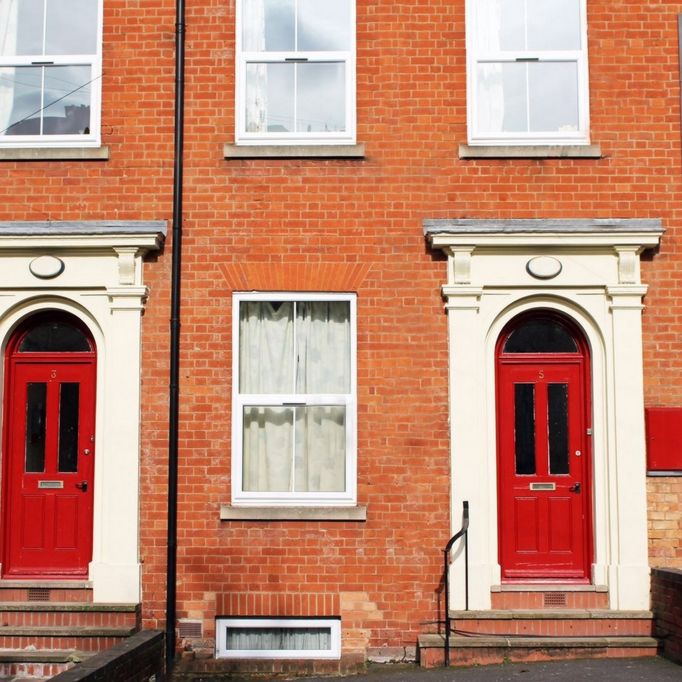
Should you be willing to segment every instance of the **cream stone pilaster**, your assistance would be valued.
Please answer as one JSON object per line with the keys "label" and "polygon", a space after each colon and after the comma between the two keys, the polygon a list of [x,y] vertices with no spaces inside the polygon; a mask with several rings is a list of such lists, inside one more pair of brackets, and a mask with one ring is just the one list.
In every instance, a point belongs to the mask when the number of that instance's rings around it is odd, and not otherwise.
{"label": "cream stone pilaster", "polygon": [[[496,501],[489,499],[489,487],[486,483],[486,467],[473,465],[471,460],[481,456],[486,438],[485,420],[479,407],[485,403],[485,340],[476,332],[481,328],[478,319],[482,289],[463,285],[443,286],[448,317],[449,349],[450,364],[449,371],[451,470],[453,474],[451,505],[452,533],[458,531],[461,524],[463,501],[468,500],[470,507],[470,523],[476,531],[469,534],[469,607],[475,609],[490,608],[490,585],[491,563],[496,563],[490,555],[490,545],[485,514],[480,510],[487,510]],[[464,592],[465,572],[462,541],[453,547],[453,560],[450,571],[452,608],[464,608],[465,598]]]}
{"label": "cream stone pilaster", "polygon": [[649,577],[647,535],[646,470],[641,329],[642,301],[647,287],[630,285],[608,286],[612,328],[612,386],[614,407],[613,422],[614,443],[609,452],[611,511],[609,522],[611,553],[608,569],[611,607],[619,609],[647,609],[649,605]]}
{"label": "cream stone pilaster", "polygon": [[[94,600],[100,602],[137,602],[140,597],[139,532],[139,481],[140,363],[141,317],[147,293],[145,286],[120,286],[107,288],[110,312],[106,321],[107,355],[103,362],[102,373],[106,387],[106,405],[100,442],[104,452],[99,452],[95,491],[96,504],[93,560],[90,566]],[[133,282],[134,278],[126,270],[121,278]]]}

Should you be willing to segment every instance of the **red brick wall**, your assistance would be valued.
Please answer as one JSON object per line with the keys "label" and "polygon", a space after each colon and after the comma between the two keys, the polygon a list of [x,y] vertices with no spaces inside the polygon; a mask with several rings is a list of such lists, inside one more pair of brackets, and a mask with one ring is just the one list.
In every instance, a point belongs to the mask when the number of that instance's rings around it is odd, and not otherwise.
{"label": "red brick wall", "polygon": [[678,662],[682,663],[682,571],[674,569],[652,570],[652,610],[654,614],[655,635],[661,640],[663,647],[663,654],[667,657]]}
{"label": "red brick wall", "polygon": [[[233,141],[233,3],[205,0],[191,4],[188,17],[188,133],[182,377],[182,428],[180,482],[179,615],[204,619],[205,634],[210,638],[217,606],[229,593],[279,593],[360,594],[367,616],[354,608],[353,639],[347,631],[345,650],[413,644],[422,622],[436,619],[441,547],[449,534],[446,322],[438,289],[445,279],[445,262],[425,247],[420,221],[427,217],[661,217],[667,232],[660,254],[644,264],[644,279],[652,285],[645,315],[646,403],[682,404],[676,323],[680,313],[673,284],[678,263],[676,231],[681,215],[676,5],[592,0],[589,4],[592,141],[601,145],[604,157],[598,160],[457,160],[458,145],[466,140],[464,2],[415,0],[406,4],[385,0],[358,3],[358,141],[366,144],[366,160],[222,160],[221,144]],[[352,290],[358,292],[359,503],[368,505],[367,523],[278,522],[219,522],[218,507],[230,497],[231,292],[250,289]],[[150,579],[146,580],[146,595],[158,594]],[[155,509],[165,510],[165,500],[157,500]]]}
{"label": "red brick wall", "polygon": [[649,504],[649,552],[651,566],[682,569],[682,477],[651,477],[647,479]]}
{"label": "red brick wall", "polygon": [[[222,144],[234,141],[234,0],[194,0],[187,8],[187,128],[181,382],[178,617],[203,619],[206,638],[212,637],[217,606],[232,593],[294,595],[301,592],[331,595],[348,614],[345,651],[414,645],[417,633],[437,617],[441,549],[450,534],[446,319],[439,291],[446,277],[444,258],[426,247],[420,224],[424,218],[660,217],[667,231],[659,254],[643,263],[643,278],[650,286],[644,318],[646,403],[682,405],[682,377],[679,225],[682,213],[676,13],[679,3],[600,0],[588,2],[592,142],[602,145],[603,159],[458,160],[458,145],[466,141],[464,0],[357,0],[358,141],[366,145],[365,160],[223,160]],[[348,290],[358,293],[358,501],[369,506],[367,522],[220,522],[219,505],[230,501],[231,292],[248,288]],[[8,220],[46,219],[171,218],[173,2],[107,0],[105,21],[103,136],[112,153],[108,163],[0,163],[1,218]],[[169,248],[145,268],[152,292],[144,319],[141,526],[145,625],[163,626],[165,553]],[[652,507],[657,506],[658,483],[650,484]],[[664,546],[652,534],[652,554]]]}

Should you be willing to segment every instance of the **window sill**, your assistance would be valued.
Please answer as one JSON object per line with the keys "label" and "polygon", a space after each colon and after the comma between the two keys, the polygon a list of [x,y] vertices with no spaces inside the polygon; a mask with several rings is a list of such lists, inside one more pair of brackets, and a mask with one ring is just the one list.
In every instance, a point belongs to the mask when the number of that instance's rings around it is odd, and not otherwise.
{"label": "window sill", "polygon": [[105,161],[109,159],[109,146],[102,146],[100,147],[46,148],[30,148],[26,147],[18,148],[0,148],[0,161]]}
{"label": "window sill", "polygon": [[600,145],[539,145],[535,146],[493,145],[472,145],[460,144],[459,149],[459,159],[492,159],[523,158],[527,159],[540,158],[580,158],[597,159],[602,158]]}
{"label": "window sill", "polygon": [[332,145],[243,145],[225,144],[223,154],[225,159],[315,159],[319,158],[340,159],[364,159],[365,155],[364,144]]}
{"label": "window sill", "polygon": [[367,521],[367,506],[334,507],[319,506],[309,507],[300,506],[290,507],[272,507],[268,506],[238,507],[227,504],[222,504],[220,510],[220,521],[237,520],[270,521],[342,521],[363,522]]}

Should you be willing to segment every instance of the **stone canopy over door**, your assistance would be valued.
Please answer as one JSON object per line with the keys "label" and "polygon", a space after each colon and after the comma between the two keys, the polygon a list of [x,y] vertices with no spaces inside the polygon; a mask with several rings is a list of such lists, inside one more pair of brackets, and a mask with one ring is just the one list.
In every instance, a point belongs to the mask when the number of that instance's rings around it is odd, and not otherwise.
{"label": "stone canopy over door", "polygon": [[[558,493],[556,510],[565,505],[566,520],[572,519],[569,507],[579,494],[585,505],[585,538],[572,567],[556,568],[556,584],[577,581],[607,588],[612,609],[648,609],[649,577],[646,537],[645,453],[642,374],[641,315],[646,288],[640,280],[639,254],[658,245],[663,231],[659,220],[566,220],[425,220],[424,228],[428,243],[448,255],[448,276],[442,290],[448,315],[452,487],[451,510],[453,531],[458,529],[463,500],[470,501],[470,609],[486,609],[491,607],[491,591],[508,581],[552,583],[552,574],[523,565],[515,566],[507,539],[502,541],[500,515],[513,512],[500,506],[511,504],[499,490],[509,482],[498,457],[510,432],[523,426],[509,423],[514,411],[500,413],[500,401],[538,399],[537,415],[564,410],[572,425],[554,439],[566,439],[566,472],[542,471],[535,490]],[[575,349],[561,348],[553,355],[535,355],[536,367],[516,353],[500,357],[500,345],[511,327],[525,317],[558,319],[578,341]],[[463,562],[455,561],[451,568],[453,585],[463,584]],[[464,596],[454,589],[450,608],[462,608]],[[578,478],[559,491],[569,476],[568,465]],[[578,402],[572,400],[577,390],[585,392]],[[569,443],[568,431],[581,439]],[[522,497],[530,510],[532,495]],[[581,573],[580,562],[585,556],[587,561]],[[583,370],[570,368],[581,361]]]}
{"label": "stone canopy over door", "polygon": [[[45,578],[65,578],[70,571],[92,582],[94,602],[138,602],[140,598],[139,523],[139,445],[141,316],[149,293],[143,281],[143,256],[160,248],[166,232],[165,221],[86,221],[82,222],[0,222],[0,347],[3,357],[1,386],[3,415],[16,417],[28,405],[38,416],[18,430],[3,424],[3,506],[22,498],[10,488],[15,480],[33,495],[43,485],[47,505],[61,505],[62,512],[77,503],[80,509],[76,515],[91,514],[85,527],[92,535],[73,560],[60,564],[54,557],[62,545],[74,545],[62,526],[47,558],[30,558],[41,533],[21,539],[19,551],[15,537],[4,529],[2,576],[12,578],[12,572],[39,580],[43,565]],[[23,330],[38,327],[41,320],[65,323],[81,331],[87,347],[69,348],[62,358],[49,343],[22,354],[20,347]],[[81,432],[72,440],[77,452],[69,454],[49,445],[69,439],[66,427],[55,427],[54,414],[61,420],[68,411]],[[10,461],[8,439],[16,441],[19,455]],[[49,486],[72,493],[52,499]],[[28,439],[38,451],[25,455]],[[41,412],[54,419],[43,428]],[[7,475],[10,464],[18,470],[15,479]],[[75,456],[88,465],[81,472]],[[40,443],[45,436],[45,461]],[[46,370],[40,359],[53,364]],[[73,394],[78,386],[79,396],[77,403]],[[13,400],[21,403],[17,412]]]}

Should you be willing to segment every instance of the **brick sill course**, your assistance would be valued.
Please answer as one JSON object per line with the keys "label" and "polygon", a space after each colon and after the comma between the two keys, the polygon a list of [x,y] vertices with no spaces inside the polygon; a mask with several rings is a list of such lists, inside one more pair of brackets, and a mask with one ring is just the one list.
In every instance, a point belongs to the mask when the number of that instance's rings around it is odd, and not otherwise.
{"label": "brick sill course", "polygon": [[362,160],[365,156],[364,144],[332,145],[243,145],[225,144],[223,154],[225,159],[358,159]]}
{"label": "brick sill course", "polygon": [[0,161],[105,161],[109,160],[109,146],[102,146],[100,147],[47,148],[4,148],[0,149]]}
{"label": "brick sill course", "polygon": [[308,507],[304,506],[292,507],[272,507],[268,506],[252,507],[237,507],[226,504],[222,504],[220,510],[220,521],[235,520],[276,521],[342,521],[365,522],[367,518],[367,507],[362,505],[345,507]]}
{"label": "brick sill course", "polygon": [[597,159],[602,158],[601,145],[530,145],[526,146],[502,145],[474,145],[460,144],[459,149],[459,159],[489,159],[524,158],[528,159],[539,158],[578,158]]}

